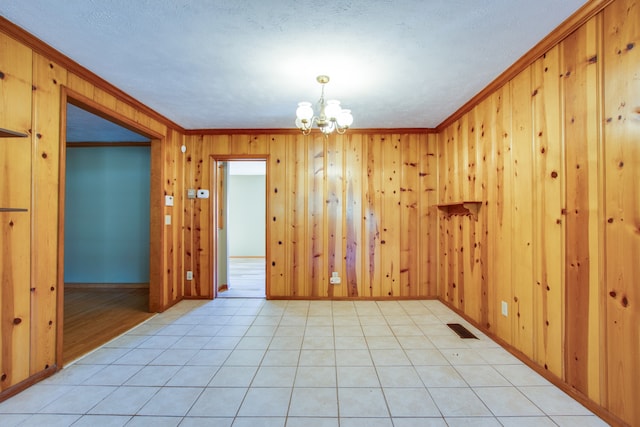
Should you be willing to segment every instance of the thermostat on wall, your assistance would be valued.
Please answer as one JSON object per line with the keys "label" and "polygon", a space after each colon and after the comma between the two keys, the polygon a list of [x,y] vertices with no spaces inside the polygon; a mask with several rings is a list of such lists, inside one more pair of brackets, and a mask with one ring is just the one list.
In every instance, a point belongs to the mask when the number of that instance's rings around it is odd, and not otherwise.
{"label": "thermostat on wall", "polygon": [[205,199],[209,198],[209,190],[202,189],[198,189],[197,192],[197,198]]}

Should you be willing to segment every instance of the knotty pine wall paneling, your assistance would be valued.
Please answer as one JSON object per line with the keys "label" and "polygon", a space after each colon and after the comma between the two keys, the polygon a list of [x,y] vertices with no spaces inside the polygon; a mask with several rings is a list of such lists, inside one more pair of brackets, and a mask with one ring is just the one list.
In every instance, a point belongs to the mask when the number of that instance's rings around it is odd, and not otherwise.
{"label": "knotty pine wall paneling", "polygon": [[309,266],[307,281],[308,279],[310,287],[310,295],[320,297],[327,297],[328,281],[324,266],[328,259],[325,249],[326,231],[324,227],[325,211],[325,187],[326,159],[325,136],[317,133],[310,136],[309,147],[307,154],[308,160],[306,196],[308,204],[307,211],[308,218],[305,238],[311,249],[306,251],[305,259]]}
{"label": "knotty pine wall paneling", "polygon": [[637,0],[617,0],[604,11],[603,71],[604,87],[604,133],[603,137],[604,155],[603,164],[605,184],[604,235],[606,292],[598,295],[606,301],[604,308],[607,370],[606,384],[608,408],[632,425],[640,425],[640,406],[637,399],[640,394],[640,296],[640,191],[638,187],[640,179],[640,4]]}
{"label": "knotty pine wall paneling", "polygon": [[488,302],[492,300],[490,296],[492,287],[490,281],[489,268],[491,264],[490,260],[494,258],[493,251],[494,245],[489,243],[493,237],[494,230],[489,231],[489,220],[495,211],[495,203],[489,204],[489,195],[495,186],[495,159],[493,155],[494,141],[491,125],[491,99],[487,99],[474,109],[477,155],[476,159],[478,166],[476,176],[479,187],[476,194],[477,200],[482,201],[476,226],[476,237],[473,244],[479,247],[474,249],[480,277],[478,324],[484,327],[489,328],[495,315],[495,305]]}
{"label": "knotty pine wall paneling", "polygon": [[[162,295],[163,296],[162,307],[171,306],[181,299],[184,294],[184,280],[185,274],[183,252],[184,205],[186,201],[186,189],[184,185],[184,174],[186,158],[186,153],[182,153],[180,149],[183,143],[184,136],[179,132],[172,129],[167,129],[166,137],[161,146],[164,150],[164,164],[162,184],[162,195],[169,195],[174,197],[174,206],[165,206],[163,210],[164,215],[170,215],[172,224],[164,226],[165,233],[162,241],[163,271],[162,283],[165,290]],[[162,143],[153,141],[154,146]],[[164,205],[164,199],[160,203]]]}
{"label": "knotty pine wall paneling", "polygon": [[489,304],[494,306],[494,332],[508,343],[513,343],[511,317],[502,315],[501,302],[507,303],[507,313],[514,313],[513,296],[513,281],[511,265],[514,259],[512,234],[513,220],[513,174],[511,105],[512,101],[510,86],[506,85],[491,95],[492,105],[492,115],[496,177],[495,186],[490,188],[488,206],[496,205],[495,215],[489,215],[488,222],[489,236],[495,235],[495,240],[487,243],[494,243],[493,249],[494,261],[490,261],[489,279],[494,285],[496,300],[489,300]]}
{"label": "knotty pine wall paneling", "polygon": [[31,348],[39,350],[30,352],[31,360],[30,376],[56,364],[57,305],[58,275],[58,190],[60,159],[60,106],[61,86],[66,83],[67,71],[57,64],[38,54],[33,54],[33,98],[32,125],[37,131],[33,137],[31,167],[32,231],[31,298]]}
{"label": "knotty pine wall paneling", "polygon": [[[466,306],[466,312],[477,322],[481,322],[482,282],[482,274],[480,262],[480,250],[481,246],[480,237],[482,228],[480,218],[484,212],[479,210],[478,218],[474,218],[464,224],[469,227],[468,233],[461,232],[461,249],[459,256],[465,276],[462,278],[466,284],[459,294],[460,304]],[[480,201],[481,197],[480,180],[477,175],[481,172],[479,159],[480,151],[477,146],[477,134],[478,122],[476,117],[477,109],[473,109],[467,122],[462,121],[464,134],[461,139],[463,154],[462,161],[468,172],[462,176],[462,197],[467,200]]]}
{"label": "knotty pine wall paneling", "polygon": [[[287,257],[277,259],[270,257],[270,254],[283,253],[278,249],[287,243],[287,226],[286,222],[288,207],[288,194],[285,188],[281,188],[281,184],[287,181],[287,141],[294,137],[290,136],[279,138],[271,136],[270,143],[268,164],[267,191],[269,217],[263,219],[267,225],[266,241],[267,247],[265,252],[267,260],[271,259],[269,267],[271,279],[269,283],[271,287],[266,293],[274,292],[282,294],[291,290],[286,288],[288,284],[284,277],[290,269]],[[271,186],[271,182],[276,183]]]}
{"label": "knotty pine wall paneling", "polygon": [[[193,239],[195,200],[191,199],[185,199],[183,206],[183,255],[184,271],[194,271],[194,244]],[[186,149],[184,158],[185,168],[184,173],[185,181],[182,190],[184,193],[188,188],[195,189],[195,178],[193,174],[196,168],[192,163],[196,155],[196,147],[202,146],[204,137],[202,136],[197,137],[187,136],[185,140]],[[184,294],[185,298],[190,297],[194,294],[193,281],[184,281]]]}
{"label": "knotty pine wall paneling", "polygon": [[418,211],[419,190],[418,185],[419,181],[418,154],[419,147],[415,142],[411,135],[401,135],[399,143],[401,144],[401,162],[400,191],[400,229],[403,234],[400,240],[400,263],[399,267],[400,289],[400,294],[406,296],[417,296],[419,292],[419,260],[420,248],[419,239],[420,235]]}
{"label": "knotty pine wall paneling", "polygon": [[419,221],[419,244],[420,248],[418,256],[419,276],[420,281],[418,295],[438,295],[438,268],[437,261],[438,239],[437,218],[438,214],[437,203],[437,144],[438,138],[436,134],[431,133],[427,135],[426,140],[419,136],[415,137],[418,150],[418,178],[417,187],[419,192],[417,214]]}
{"label": "knotty pine wall paneling", "polygon": [[565,326],[566,351],[565,355],[566,379],[571,386],[590,396],[593,400],[600,401],[600,378],[589,373],[600,369],[601,349],[602,342],[599,321],[602,314],[600,307],[601,282],[598,265],[604,261],[599,250],[602,243],[599,234],[601,195],[599,171],[601,167],[600,132],[600,74],[599,69],[602,57],[598,41],[601,32],[600,17],[587,23],[561,43],[562,65],[560,76],[563,91],[564,109],[563,127],[565,136],[566,180],[566,204],[564,219],[566,223],[566,254],[565,271],[566,301]]}
{"label": "knotty pine wall paneling", "polygon": [[357,297],[363,294],[364,290],[362,280],[364,276],[363,266],[364,262],[364,254],[362,248],[364,225],[366,221],[363,211],[363,176],[365,170],[363,160],[363,134],[351,134],[346,137],[345,158],[345,215],[344,219],[345,235],[345,290],[344,295],[348,297]]}
{"label": "knotty pine wall paneling", "polygon": [[[267,255],[268,298],[420,298],[436,296],[434,262],[428,258],[435,255],[434,244],[418,244],[425,234],[435,235],[435,217],[428,213],[435,200],[435,137],[422,133],[350,133],[326,137],[315,132],[308,136],[287,133],[234,135],[189,135],[185,138],[187,149],[184,174],[188,188],[208,188],[210,158],[268,158],[268,208],[266,225],[269,236]],[[185,202],[185,268],[194,270],[194,280],[186,285],[185,294],[190,297],[211,297],[211,255],[214,250],[208,204],[196,198]],[[330,285],[329,279],[334,270],[341,276],[341,285]],[[428,159],[428,164],[418,167],[422,158]]]}
{"label": "knotty pine wall paneling", "polygon": [[31,235],[31,153],[32,139],[36,137],[31,134],[31,127],[33,59],[31,51],[7,36],[0,34],[0,71],[2,75],[0,82],[0,127],[29,135],[25,137],[0,138],[0,208],[17,210],[0,212],[1,239],[0,244],[0,305],[1,309],[0,340],[0,391],[28,378],[31,370],[30,363],[30,350],[31,324],[30,307],[31,295],[30,291],[31,275],[30,267]]}
{"label": "knotty pine wall paneling", "polygon": [[530,358],[533,358],[533,245],[533,224],[532,220],[533,208],[533,193],[534,187],[532,167],[533,160],[532,111],[532,99],[531,70],[527,69],[514,78],[510,83],[512,96],[512,146],[513,214],[513,244],[512,248],[515,261],[512,266],[512,275],[513,297],[510,304],[513,327],[513,345]]}
{"label": "knotty pine wall paneling", "polygon": [[[337,272],[342,281],[346,278],[344,261],[345,255],[345,225],[343,220],[346,200],[344,189],[345,182],[344,169],[344,147],[345,139],[327,138],[326,143],[326,193],[326,226],[327,234],[325,240],[327,247],[327,273],[330,278],[333,272]],[[338,286],[328,283],[327,288],[327,294],[330,298],[346,296],[348,287],[346,283],[342,283]],[[327,277],[326,282],[330,282]]]}
{"label": "knotty pine wall paneling", "polygon": [[[636,0],[614,0],[590,18],[471,109],[439,131],[437,147],[438,169],[438,201],[447,204],[475,194],[483,202],[478,215],[479,229],[470,225],[472,218],[438,215],[438,284],[440,297],[511,347],[530,362],[615,425],[640,425],[640,410],[635,401],[640,391],[638,360],[640,353],[638,286],[640,250],[640,194],[637,187],[640,180],[640,84],[638,78],[640,27],[640,6]],[[487,276],[486,285],[480,280],[482,306],[479,312],[473,300],[478,296],[469,256],[458,262],[459,254],[468,251],[471,241],[480,245]],[[460,189],[457,179],[472,179],[482,176],[482,184]],[[508,317],[501,315],[501,301],[508,302]]]}
{"label": "knotty pine wall paneling", "polygon": [[563,284],[564,234],[564,222],[562,217],[564,196],[564,144],[562,130],[561,97],[560,92],[560,65],[559,48],[555,47],[534,63],[532,70],[533,128],[533,180],[535,184],[533,190],[533,320],[534,350],[533,359],[560,378],[563,374],[563,363],[562,354],[564,290]]}
{"label": "knotty pine wall paneling", "polygon": [[382,282],[381,261],[381,220],[380,216],[382,212],[382,146],[380,140],[383,136],[373,135],[368,135],[363,149],[366,162],[365,189],[364,193],[365,215],[363,246],[365,250],[365,266],[363,280],[362,296],[374,297],[380,294],[380,286]]}
{"label": "knotty pine wall paneling", "polygon": [[[270,295],[290,295],[295,298],[301,295],[310,295],[308,276],[308,263],[305,257],[307,243],[305,239],[307,227],[308,215],[306,197],[308,161],[307,151],[308,138],[299,138],[295,136],[286,136],[286,159],[281,159],[281,163],[286,169],[286,175],[284,179],[280,178],[277,170],[273,171],[273,187],[279,182],[280,187],[279,192],[286,193],[287,199],[286,222],[287,236],[282,245],[278,245],[277,250],[284,251],[286,262],[286,269],[283,276],[276,279],[272,279]],[[272,250],[271,255],[278,251]],[[275,287],[277,282],[279,288]]]}
{"label": "knotty pine wall paneling", "polygon": [[[400,296],[400,242],[402,234],[400,228],[400,194],[401,174],[400,165],[401,161],[399,140],[398,135],[383,135],[375,141],[381,145],[381,171],[382,185],[380,193],[382,209],[378,216],[380,220],[380,266],[382,279],[379,294],[386,296]],[[402,224],[406,227],[410,224]]]}

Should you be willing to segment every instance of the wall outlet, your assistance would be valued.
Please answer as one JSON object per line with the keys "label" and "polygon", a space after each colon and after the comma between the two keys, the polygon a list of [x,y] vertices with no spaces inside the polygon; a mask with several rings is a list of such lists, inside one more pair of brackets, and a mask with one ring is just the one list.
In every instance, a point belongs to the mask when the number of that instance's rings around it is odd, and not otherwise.
{"label": "wall outlet", "polygon": [[191,271],[186,271],[186,280],[192,280],[193,278],[193,272]]}
{"label": "wall outlet", "polygon": [[508,305],[506,301],[502,301],[501,304],[501,313],[504,317],[508,317]]}
{"label": "wall outlet", "polygon": [[330,284],[337,285],[341,283],[341,280],[338,272],[332,272],[332,276],[330,278]]}

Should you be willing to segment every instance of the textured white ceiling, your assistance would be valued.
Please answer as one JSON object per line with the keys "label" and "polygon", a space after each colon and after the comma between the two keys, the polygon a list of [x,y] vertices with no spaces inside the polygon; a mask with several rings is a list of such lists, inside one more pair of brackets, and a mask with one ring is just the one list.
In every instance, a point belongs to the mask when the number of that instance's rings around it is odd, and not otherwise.
{"label": "textured white ceiling", "polygon": [[319,74],[330,74],[331,80],[326,89],[328,98],[336,98],[353,111],[355,128],[435,127],[470,99],[580,7],[586,0],[352,0],[348,1],[275,0],[1,0],[0,14],[155,110],[188,129],[209,128],[292,128],[297,101],[316,101],[321,90],[314,78]]}

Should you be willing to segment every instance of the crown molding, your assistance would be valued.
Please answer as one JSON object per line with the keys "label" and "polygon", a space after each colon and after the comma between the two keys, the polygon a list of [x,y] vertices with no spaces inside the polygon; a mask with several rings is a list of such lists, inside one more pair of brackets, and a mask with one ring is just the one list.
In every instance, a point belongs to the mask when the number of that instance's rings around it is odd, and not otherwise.
{"label": "crown molding", "polygon": [[[262,129],[189,129],[184,131],[185,136],[202,135],[262,135],[266,134],[289,135],[302,135],[301,130],[290,128],[264,128]],[[345,135],[354,134],[431,134],[437,133],[436,128],[368,128],[364,129],[350,128]],[[311,134],[321,134],[314,129]]]}

